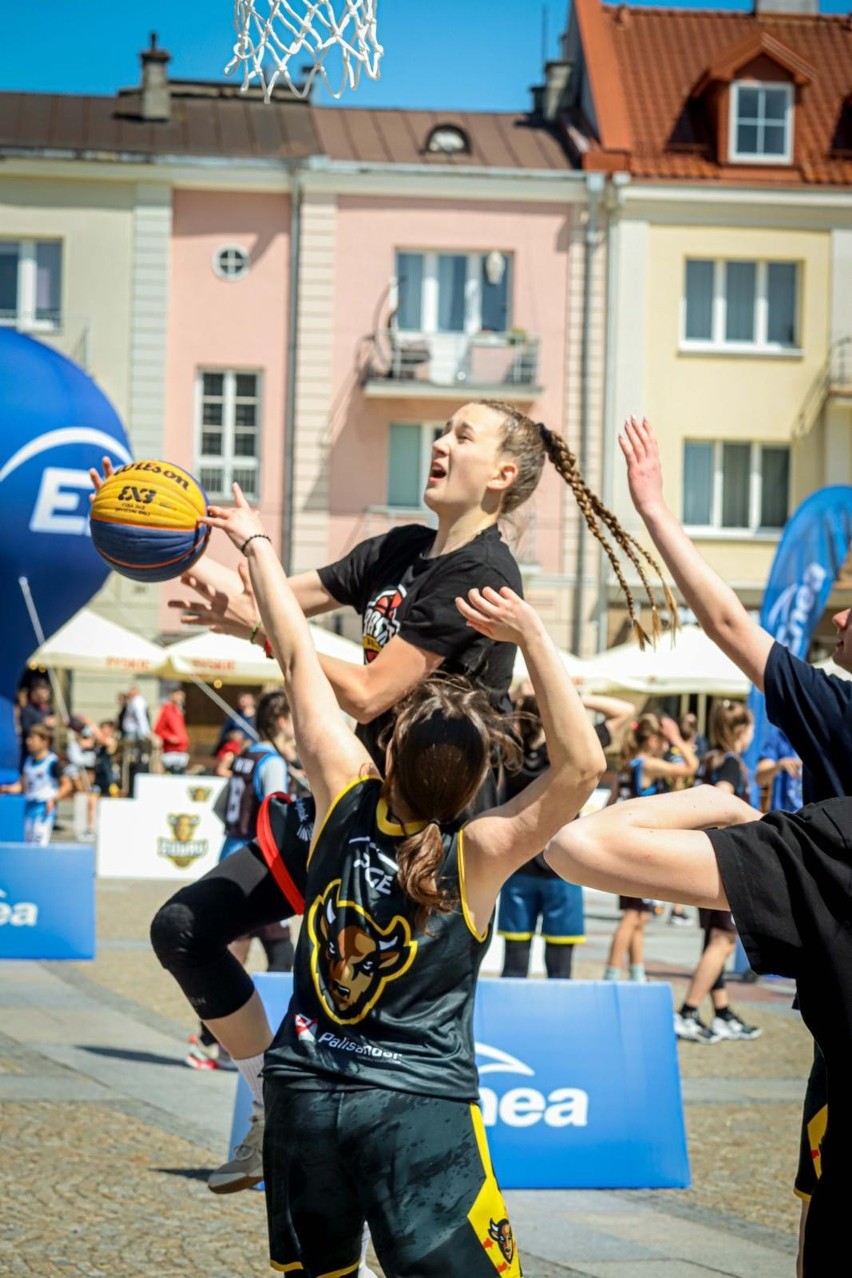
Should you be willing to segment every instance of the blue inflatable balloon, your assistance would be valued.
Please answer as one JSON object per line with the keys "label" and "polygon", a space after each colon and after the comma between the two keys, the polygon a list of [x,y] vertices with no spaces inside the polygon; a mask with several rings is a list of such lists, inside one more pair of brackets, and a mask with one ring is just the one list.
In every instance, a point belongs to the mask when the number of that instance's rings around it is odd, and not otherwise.
{"label": "blue inflatable balloon", "polygon": [[103,584],[110,570],[91,544],[88,515],[92,485],[87,471],[107,455],[118,465],[132,460],[129,442],[115,410],[90,377],[68,359],[33,338],[0,327],[0,593],[3,615],[0,630],[0,784],[18,777],[19,749],[12,710],[22,669],[39,644],[19,580],[26,578],[45,638],[50,636],[92,598]]}

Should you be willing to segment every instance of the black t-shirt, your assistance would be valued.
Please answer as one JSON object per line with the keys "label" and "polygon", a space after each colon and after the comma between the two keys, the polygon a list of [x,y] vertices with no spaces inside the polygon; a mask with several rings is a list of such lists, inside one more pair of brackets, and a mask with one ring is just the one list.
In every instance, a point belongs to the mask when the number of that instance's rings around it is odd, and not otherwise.
{"label": "black t-shirt", "polygon": [[[442,672],[464,675],[484,689],[496,706],[511,714],[508,692],[516,653],[515,645],[493,642],[467,626],[455,605],[455,598],[476,587],[509,585],[518,595],[523,593],[519,569],[495,524],[457,550],[434,558],[425,557],[434,541],[435,531],[418,525],[408,525],[359,544],[343,559],[318,571],[323,585],[338,603],[351,605],[361,614],[365,660],[368,664],[396,634],[412,645],[442,657]],[[384,766],[384,751],[377,745],[380,734],[393,717],[390,710],[355,731],[381,770]]]}
{"label": "black t-shirt", "polygon": [[814,668],[776,642],[770,652],[765,673],[765,690],[768,719],[785,734],[803,763],[802,788],[804,804],[852,794],[852,683]]}
{"label": "black t-shirt", "polygon": [[734,795],[743,798],[748,796],[747,774],[739,757],[730,751],[721,756],[718,752],[710,752],[702,762],[699,777],[700,782],[715,786],[723,782],[731,785]]}
{"label": "black t-shirt", "polygon": [[[852,1068],[852,808],[852,799],[836,798],[808,806],[797,813],[771,812],[761,821],[708,832],[737,928],[754,971],[788,976],[796,979],[801,1014],[826,1058],[830,1123],[822,1148],[822,1176],[816,1192],[825,1203],[838,1197],[844,1204],[840,1218],[825,1228],[836,1237],[845,1229],[848,1245],[848,1172],[846,1168],[852,1148],[852,1098],[848,1084]],[[814,1274],[835,1271],[813,1268]]]}

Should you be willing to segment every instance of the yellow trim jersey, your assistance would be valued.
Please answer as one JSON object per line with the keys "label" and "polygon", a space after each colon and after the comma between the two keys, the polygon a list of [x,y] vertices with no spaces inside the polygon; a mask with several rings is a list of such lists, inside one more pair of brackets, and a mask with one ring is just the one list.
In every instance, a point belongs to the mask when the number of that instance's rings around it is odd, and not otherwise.
{"label": "yellow trim jersey", "polygon": [[304,917],[295,960],[293,998],[266,1060],[265,1075],[286,1075],[295,1085],[311,1089],[328,1085],[377,1086],[455,1100],[476,1101],[478,1094],[472,1027],[474,987],[492,929],[477,937],[466,921],[460,878],[460,829],[442,830],[445,852],[442,879],[459,903],[451,913],[431,915],[426,932],[415,928],[415,907],[398,885],[396,851],[405,837],[421,827],[402,827],[392,819],[381,796],[381,781],[372,778],[349,784],[335,800],[315,841],[308,867]]}

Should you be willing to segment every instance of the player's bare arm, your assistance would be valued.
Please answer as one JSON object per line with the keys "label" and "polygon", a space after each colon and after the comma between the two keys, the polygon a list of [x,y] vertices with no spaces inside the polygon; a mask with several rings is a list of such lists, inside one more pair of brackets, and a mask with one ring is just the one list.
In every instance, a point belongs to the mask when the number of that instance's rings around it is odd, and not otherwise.
{"label": "player's bare arm", "polygon": [[762,689],[766,664],[773,642],[772,638],[751,619],[734,592],[709,566],[689,539],[680,523],[666,505],[663,495],[662,470],[657,439],[649,422],[630,417],[618,439],[627,464],[628,482],[633,503],[688,605],[696,615],[702,627],[758,688]]}

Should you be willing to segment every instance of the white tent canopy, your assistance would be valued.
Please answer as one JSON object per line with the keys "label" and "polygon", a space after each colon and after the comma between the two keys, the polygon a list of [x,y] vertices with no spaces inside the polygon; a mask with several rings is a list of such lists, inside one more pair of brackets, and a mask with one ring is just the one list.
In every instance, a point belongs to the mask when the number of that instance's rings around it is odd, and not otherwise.
{"label": "white tent canopy", "polygon": [[164,653],[160,647],[89,609],[83,609],[40,646],[30,659],[29,665],[97,673],[115,673],[148,676],[159,674],[163,666]]}
{"label": "white tent canopy", "polygon": [[[573,679],[585,679],[588,671],[588,663],[568,651],[559,649],[559,656],[569,675]],[[514,664],[512,677],[514,682],[528,678],[528,670],[522,653],[519,647]]]}
{"label": "white tent canopy", "polygon": [[[175,679],[188,678],[218,680],[225,684],[274,683],[283,680],[278,662],[266,658],[262,649],[244,639],[204,630],[179,641],[163,651],[164,665],[161,672]],[[359,645],[319,626],[311,625],[310,629],[317,652],[356,664],[362,664],[363,652]]]}
{"label": "white tent canopy", "polygon": [[656,649],[648,647],[642,653],[637,642],[621,645],[585,662],[583,690],[602,692],[623,690],[655,695],[699,694],[740,697],[747,694],[750,684],[747,678],[698,626],[684,626],[676,632],[674,645],[668,633],[659,640]]}

